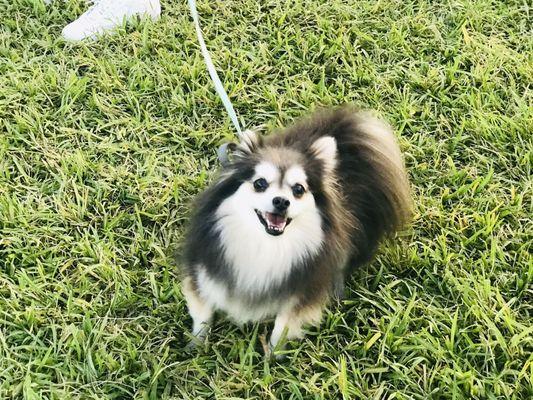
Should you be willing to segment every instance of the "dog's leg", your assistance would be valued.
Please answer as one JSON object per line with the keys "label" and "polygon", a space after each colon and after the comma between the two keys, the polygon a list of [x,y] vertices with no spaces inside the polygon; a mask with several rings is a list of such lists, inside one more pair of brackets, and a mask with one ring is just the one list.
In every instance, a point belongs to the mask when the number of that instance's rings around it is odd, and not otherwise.
{"label": "dog's leg", "polygon": [[194,338],[187,346],[188,351],[189,350],[195,347],[204,340],[208,333],[214,310],[212,307],[199,296],[193,285],[190,276],[183,281],[182,291],[186,300],[189,312],[193,320],[193,325],[192,334]]}
{"label": "dog's leg", "polygon": [[[289,322],[291,314],[289,313],[281,313],[276,316],[273,330],[271,334],[267,351],[266,355],[268,359],[275,354],[276,350],[283,350],[284,344],[282,340],[289,339]],[[297,337],[301,335],[301,326],[297,326],[293,323],[291,324],[292,330],[291,335]]]}
{"label": "dog's leg", "polygon": [[[280,312],[276,317],[273,330],[270,339],[268,352],[265,356],[269,357],[279,350],[283,350],[285,339],[290,340],[298,339],[302,338],[304,334],[303,329],[304,325],[318,325],[320,321],[322,312],[322,305],[319,304],[302,307],[296,307]],[[282,357],[276,356],[276,359],[281,359]]]}

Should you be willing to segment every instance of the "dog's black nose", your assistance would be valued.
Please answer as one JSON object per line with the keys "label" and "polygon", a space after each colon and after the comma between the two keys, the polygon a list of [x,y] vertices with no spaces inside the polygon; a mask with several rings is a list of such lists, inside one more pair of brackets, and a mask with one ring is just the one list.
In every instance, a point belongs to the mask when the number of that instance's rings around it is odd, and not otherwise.
{"label": "dog's black nose", "polygon": [[282,212],[286,211],[290,204],[290,201],[287,199],[283,197],[277,197],[273,198],[273,204],[277,212]]}

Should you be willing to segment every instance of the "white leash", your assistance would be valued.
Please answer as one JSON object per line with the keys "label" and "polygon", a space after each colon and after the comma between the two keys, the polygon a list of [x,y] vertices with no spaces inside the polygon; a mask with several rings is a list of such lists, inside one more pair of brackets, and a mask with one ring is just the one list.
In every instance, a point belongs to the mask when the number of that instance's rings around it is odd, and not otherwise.
{"label": "white leash", "polygon": [[[235,111],[227,93],[217,73],[208,50],[205,43],[199,21],[199,18],[196,5],[196,0],[188,0],[190,10],[194,23],[202,54],[209,73],[214,84],[215,89],[221,100],[236,130],[239,137],[242,138],[243,134]],[[221,146],[218,150],[218,157],[223,165],[229,161],[227,151],[228,144],[226,143]]]}

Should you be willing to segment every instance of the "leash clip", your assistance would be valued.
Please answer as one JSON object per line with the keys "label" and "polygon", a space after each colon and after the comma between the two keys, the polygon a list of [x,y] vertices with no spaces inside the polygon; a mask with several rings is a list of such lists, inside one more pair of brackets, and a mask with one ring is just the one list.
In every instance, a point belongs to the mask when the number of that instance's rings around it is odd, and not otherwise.
{"label": "leash clip", "polygon": [[237,147],[237,144],[233,142],[228,142],[221,145],[220,145],[217,151],[217,157],[220,163],[224,168],[230,165],[231,161],[230,156],[231,152],[235,151]]}

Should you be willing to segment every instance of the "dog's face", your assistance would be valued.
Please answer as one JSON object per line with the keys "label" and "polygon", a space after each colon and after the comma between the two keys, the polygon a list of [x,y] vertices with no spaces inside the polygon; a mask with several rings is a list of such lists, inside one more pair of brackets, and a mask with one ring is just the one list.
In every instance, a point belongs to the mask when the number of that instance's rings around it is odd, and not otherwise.
{"label": "dog's face", "polygon": [[306,154],[298,150],[283,146],[269,147],[257,146],[257,139],[254,135],[249,144],[241,145],[241,160],[246,160],[251,172],[241,183],[237,190],[221,204],[218,215],[230,221],[237,221],[242,229],[254,235],[260,231],[271,236],[281,236],[293,230],[300,235],[305,233],[321,229],[320,211],[315,199],[317,187],[322,185],[313,184],[313,180],[325,180],[335,165],[336,143],[332,137],[324,137],[316,141]]}
{"label": "dog's face", "polygon": [[289,226],[293,220],[298,220],[307,216],[316,214],[317,210],[313,195],[309,190],[306,173],[302,165],[295,163],[285,168],[275,164],[271,161],[261,161],[255,166],[253,178],[243,183],[235,195],[235,200],[239,205],[243,212],[254,213],[258,222],[263,226],[266,233],[275,236],[282,235]]}

